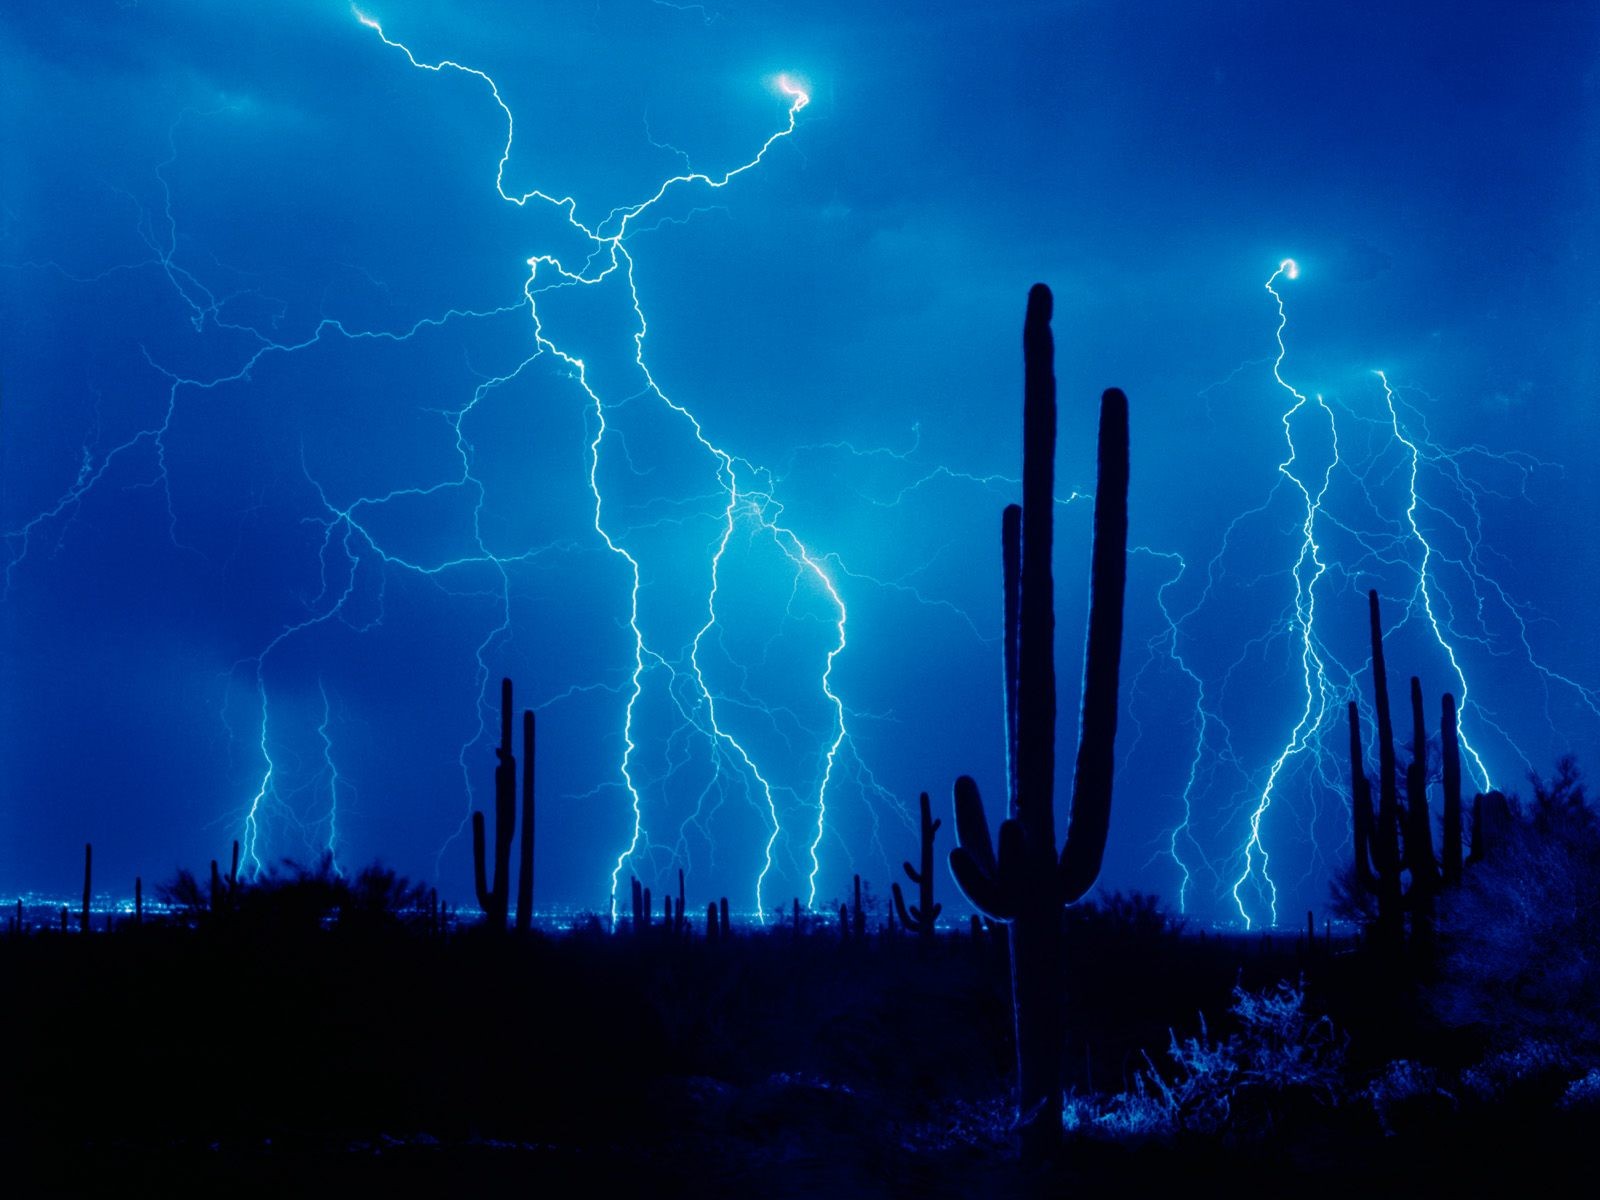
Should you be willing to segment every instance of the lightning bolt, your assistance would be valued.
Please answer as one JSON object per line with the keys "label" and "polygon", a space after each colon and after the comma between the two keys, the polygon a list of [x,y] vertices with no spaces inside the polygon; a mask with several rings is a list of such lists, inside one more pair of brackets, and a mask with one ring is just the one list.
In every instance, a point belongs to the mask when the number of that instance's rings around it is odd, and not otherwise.
{"label": "lightning bolt", "polygon": [[[523,290],[538,355],[548,353],[566,366],[592,406],[596,428],[589,449],[589,484],[594,504],[593,528],[608,550],[624,562],[631,579],[628,622],[633,641],[632,665],[621,733],[623,750],[619,768],[632,812],[633,828],[610,873],[610,911],[614,923],[622,872],[649,845],[644,799],[636,772],[638,710],[651,671],[665,671],[667,690],[683,719],[698,730],[756,785],[769,829],[763,864],[754,884],[754,911],[760,919],[766,912],[764,890],[784,824],[771,779],[749,746],[733,732],[719,711],[719,694],[706,678],[701,651],[719,620],[717,606],[725,555],[742,519],[748,520],[825,593],[834,612],[836,640],[828,650],[819,685],[836,718],[822,755],[822,774],[815,787],[816,822],[808,845],[807,904],[814,904],[829,792],[838,756],[848,740],[845,705],[833,688],[834,665],[846,646],[847,607],[831,576],[793,529],[779,524],[772,513],[781,512],[758,468],[712,441],[696,414],[667,395],[645,364],[645,344],[649,329],[638,291],[634,258],[625,243],[635,224],[673,191],[694,186],[717,191],[762,162],[774,144],[796,131],[798,115],[810,101],[807,92],[785,75],[776,84],[789,101],[786,126],[766,139],[751,158],[718,176],[688,169],[663,181],[646,200],[616,207],[591,226],[579,220],[576,200],[536,190],[514,194],[506,190],[505,173],[515,142],[515,118],[494,80],[484,72],[453,61],[423,62],[408,47],[388,36],[376,19],[357,10],[357,18],[387,45],[402,52],[411,66],[431,72],[458,71],[483,81],[505,119],[506,136],[494,179],[500,197],[520,207],[534,202],[557,210],[588,247],[584,263],[571,268],[553,253],[530,256]],[[693,439],[714,462],[716,483],[723,496],[721,535],[710,558],[704,620],[690,643],[686,665],[648,635],[640,613],[644,566],[623,532],[607,523],[607,498],[601,480],[615,402],[607,404],[583,357],[560,346],[546,331],[539,300],[551,291],[572,287],[593,287],[618,274],[627,290],[635,323],[633,362],[643,381],[643,391],[687,426]],[[680,685],[685,674],[692,679],[691,698],[683,699]]]}
{"label": "lightning bolt", "polygon": [[[1287,454],[1277,466],[1277,481],[1264,500],[1228,522],[1193,600],[1181,608],[1173,598],[1190,569],[1183,554],[1140,547],[1137,551],[1173,567],[1155,593],[1160,619],[1132,692],[1159,658],[1192,690],[1193,749],[1177,797],[1181,815],[1167,830],[1162,850],[1178,871],[1179,908],[1187,912],[1198,876],[1216,879],[1245,928],[1276,923],[1278,894],[1266,832],[1275,802],[1288,796],[1311,807],[1296,813],[1301,832],[1312,841],[1312,867],[1323,864],[1315,830],[1323,797],[1332,797],[1342,813],[1348,767],[1343,760],[1339,708],[1353,696],[1371,726],[1367,661],[1347,661],[1317,630],[1325,587],[1336,577],[1356,597],[1376,583],[1401,614],[1385,632],[1391,639],[1414,622],[1445,661],[1461,715],[1461,745],[1473,776],[1485,791],[1494,783],[1473,729],[1491,729],[1526,766],[1529,760],[1502,726],[1475,700],[1471,701],[1464,647],[1496,657],[1511,651],[1491,627],[1490,610],[1506,615],[1525,664],[1549,687],[1562,687],[1598,716],[1596,690],[1548,666],[1534,652],[1528,629],[1529,612],[1487,570],[1480,499],[1485,494],[1465,464],[1473,456],[1520,472],[1524,489],[1532,471],[1552,465],[1519,453],[1495,453],[1480,445],[1447,450],[1434,443],[1419,412],[1407,405],[1385,371],[1372,372],[1382,391],[1382,416],[1369,416],[1345,403],[1301,391],[1285,377],[1287,311],[1281,284],[1300,275],[1295,260],[1285,259],[1265,282],[1278,316],[1270,376],[1287,400],[1279,415]],[[1293,591],[1280,622],[1249,638],[1216,680],[1191,657],[1192,627],[1214,603],[1236,532],[1249,520],[1267,515],[1284,492],[1296,499],[1294,550],[1286,571]],[[1294,721],[1270,759],[1254,767],[1239,753],[1222,707],[1237,674],[1285,634],[1295,686]],[[1226,877],[1207,855],[1198,822],[1203,817],[1232,811],[1244,828]],[[1428,497],[1424,475],[1430,471],[1465,516]],[[1296,444],[1308,430],[1327,431],[1325,457]],[[1299,787],[1285,793],[1291,771],[1304,758]],[[1214,798],[1232,776],[1233,797],[1218,806]],[[1349,427],[1362,431],[1367,440],[1350,452]],[[1252,363],[1205,391],[1219,389]],[[1392,591],[1396,574],[1405,582],[1398,595]],[[1440,529],[1459,550],[1441,543]]]}

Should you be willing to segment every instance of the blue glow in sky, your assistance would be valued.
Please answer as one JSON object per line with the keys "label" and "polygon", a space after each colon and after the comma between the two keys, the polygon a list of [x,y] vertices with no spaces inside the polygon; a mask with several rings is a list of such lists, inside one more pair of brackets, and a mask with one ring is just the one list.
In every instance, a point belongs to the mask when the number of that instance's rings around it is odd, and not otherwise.
{"label": "blue glow in sky", "polygon": [[1367,692],[1365,591],[1383,593],[1392,677],[1422,676],[1435,733],[1440,692],[1461,694],[1471,780],[1510,788],[1566,751],[1600,758],[1599,559],[1592,524],[1600,288],[1600,15],[1589,5],[1014,4],[947,13],[923,5],[295,3],[254,11],[197,3],[54,6],[0,18],[0,889],[70,890],[87,839],[102,881],[160,878],[245,840],[251,866],[333,850],[342,864],[381,858],[458,900],[471,897],[469,810],[490,807],[500,676],[540,715],[540,902],[604,910],[629,874],[748,910],[843,895],[857,870],[882,891],[915,845],[915,798],[966,773],[1000,787],[999,511],[1020,492],[1020,319],[1031,282],[1053,286],[1062,426],[1057,562],[1062,769],[1069,772],[1085,610],[1095,397],[1124,387],[1132,406],[1131,561],[1118,782],[1103,883],[1156,892],[1199,919],[1258,925],[1324,905],[1327,873],[1349,853],[1343,703]]}

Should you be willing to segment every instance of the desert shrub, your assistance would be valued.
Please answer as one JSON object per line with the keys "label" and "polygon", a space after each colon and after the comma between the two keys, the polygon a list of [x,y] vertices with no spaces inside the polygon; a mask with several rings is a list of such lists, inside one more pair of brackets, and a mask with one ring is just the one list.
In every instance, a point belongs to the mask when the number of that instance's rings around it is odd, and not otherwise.
{"label": "desert shrub", "polygon": [[1099,1128],[1118,1133],[1259,1133],[1306,1106],[1333,1106],[1340,1100],[1346,1040],[1326,1017],[1313,1017],[1306,1012],[1303,984],[1281,983],[1257,993],[1234,988],[1230,1017],[1237,1030],[1221,1041],[1211,1037],[1202,1016],[1200,1034],[1181,1040],[1173,1033],[1167,1052],[1168,1065],[1159,1069],[1148,1055],[1130,1090],[1114,1097],[1093,1119]]}
{"label": "desert shrub", "polygon": [[1533,802],[1511,802],[1511,820],[1483,859],[1469,869],[1461,887],[1446,895],[1441,906],[1441,977],[1431,996],[1436,1010],[1448,1023],[1480,1027],[1495,1050],[1508,1053],[1532,1045],[1560,1046],[1566,1054],[1600,1053],[1600,822],[1586,800],[1581,777],[1571,758],[1565,758],[1549,782],[1532,776]]}

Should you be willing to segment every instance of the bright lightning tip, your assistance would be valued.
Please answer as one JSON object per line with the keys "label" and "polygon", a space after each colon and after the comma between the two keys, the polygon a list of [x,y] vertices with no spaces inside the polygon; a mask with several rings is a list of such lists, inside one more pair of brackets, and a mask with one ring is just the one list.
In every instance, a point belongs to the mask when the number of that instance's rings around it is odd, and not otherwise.
{"label": "bright lightning tip", "polygon": [[378,31],[381,33],[381,27],[378,21],[360,10],[360,9],[352,3],[351,10],[361,24]]}
{"label": "bright lightning tip", "polygon": [[810,101],[810,95],[787,74],[780,74],[777,78],[777,85],[782,92],[793,98],[793,106],[796,111],[806,106]]}
{"label": "bright lightning tip", "polygon": [[1290,279],[1297,279],[1299,272],[1299,267],[1296,261],[1291,258],[1287,258],[1281,262],[1279,269]]}

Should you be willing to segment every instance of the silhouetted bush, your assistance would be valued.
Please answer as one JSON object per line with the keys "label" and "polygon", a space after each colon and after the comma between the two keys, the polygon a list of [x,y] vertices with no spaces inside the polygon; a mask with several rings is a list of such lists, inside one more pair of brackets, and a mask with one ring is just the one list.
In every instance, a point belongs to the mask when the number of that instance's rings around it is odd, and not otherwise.
{"label": "silhouetted bush", "polygon": [[1561,1047],[1576,1054],[1600,1053],[1600,822],[1586,800],[1579,770],[1568,756],[1549,782],[1532,775],[1533,800],[1525,805],[1512,800],[1510,825],[1491,855],[1467,872],[1463,885],[1443,905],[1441,979],[1432,994],[1437,1012],[1448,1022],[1480,1027],[1499,1053],[1513,1052],[1535,1043]]}

